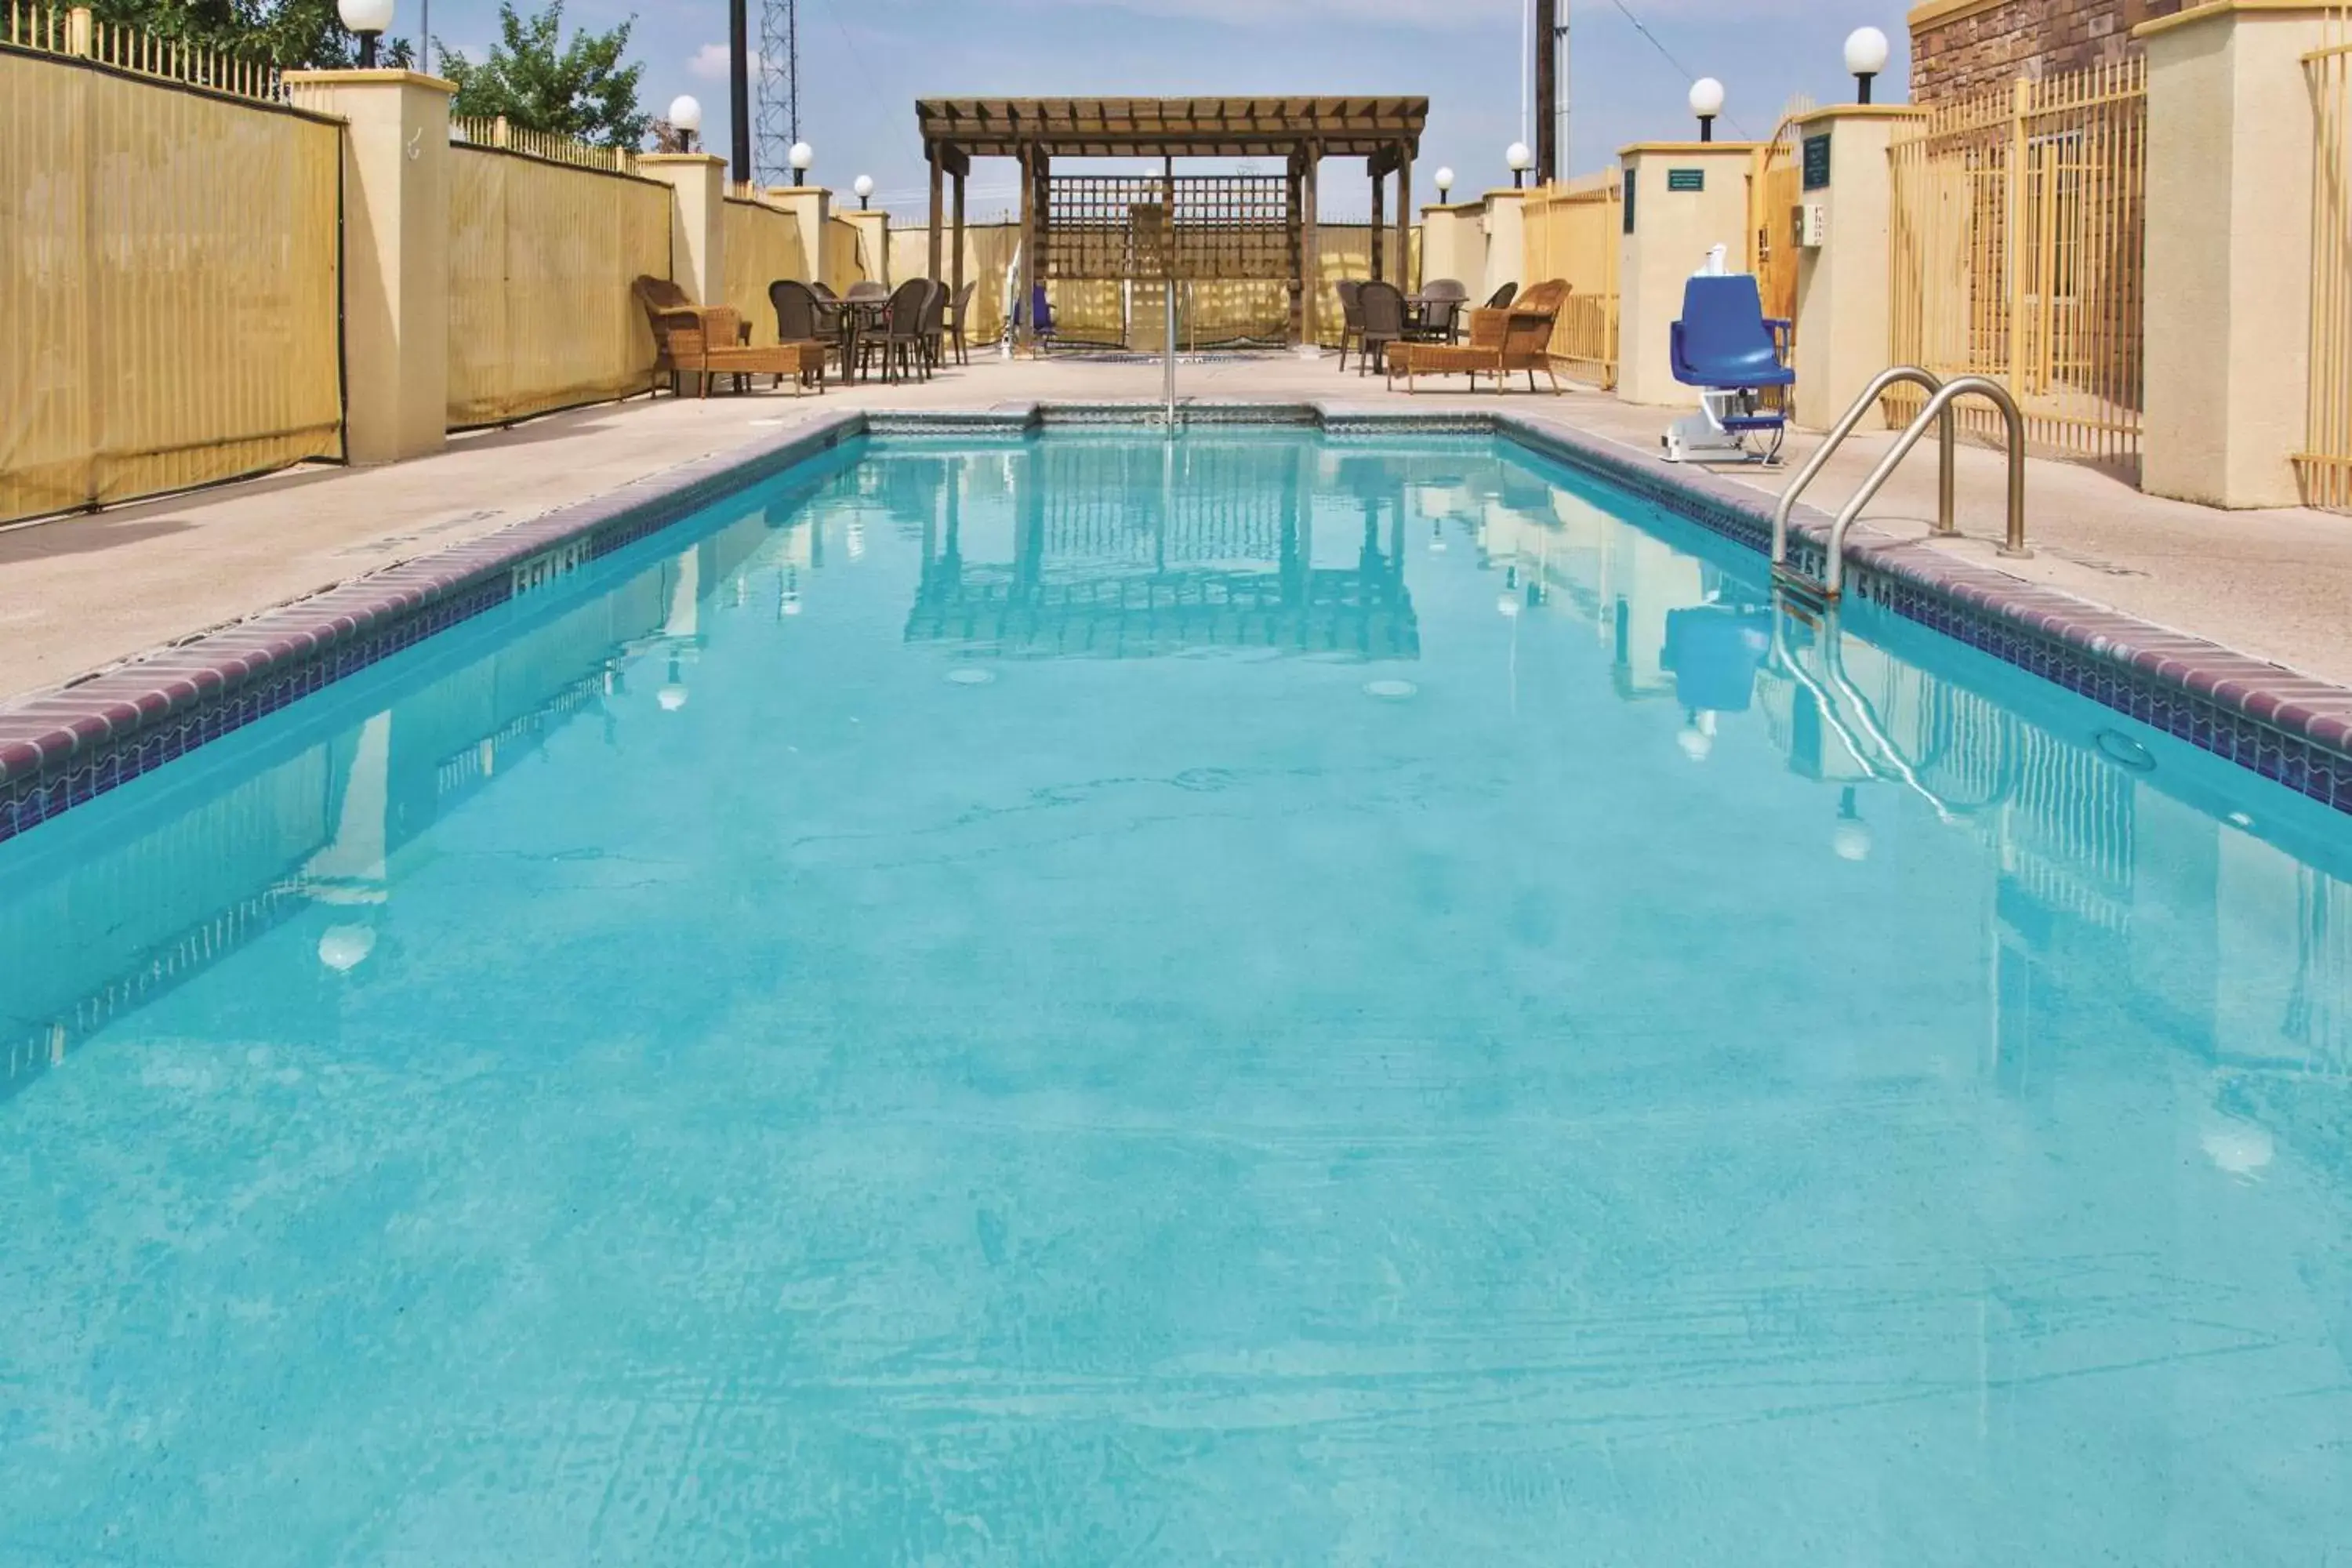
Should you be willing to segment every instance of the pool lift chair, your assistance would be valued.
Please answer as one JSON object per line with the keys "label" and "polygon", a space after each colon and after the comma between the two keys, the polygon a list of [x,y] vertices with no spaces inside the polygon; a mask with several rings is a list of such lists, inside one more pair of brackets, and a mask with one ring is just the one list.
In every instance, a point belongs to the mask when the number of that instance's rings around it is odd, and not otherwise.
{"label": "pool lift chair", "polygon": [[[1687,280],[1682,315],[1671,327],[1672,371],[1677,382],[1701,389],[1703,409],[1675,423],[1661,439],[1670,462],[1776,464],[1788,425],[1785,395],[1769,404],[1763,395],[1792,387],[1796,374],[1784,361],[1790,322],[1763,316],[1759,282],[1753,275],[1723,273],[1724,247],[1712,250],[1706,268]],[[1769,434],[1769,446],[1752,446],[1752,439]]]}

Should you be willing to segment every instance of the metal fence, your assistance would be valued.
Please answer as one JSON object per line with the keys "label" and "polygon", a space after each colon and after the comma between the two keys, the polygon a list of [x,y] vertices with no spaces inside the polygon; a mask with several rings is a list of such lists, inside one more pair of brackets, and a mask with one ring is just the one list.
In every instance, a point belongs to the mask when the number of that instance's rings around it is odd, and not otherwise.
{"label": "metal fence", "polygon": [[[1801,199],[1801,145],[1795,121],[1818,106],[1801,95],[1790,101],[1770,137],[1758,149],[1749,180],[1749,268],[1758,278],[1765,315],[1770,319],[1795,321],[1800,255],[1795,226],[1795,212]],[[1788,353],[1793,356],[1793,326]]]}
{"label": "metal fence", "polygon": [[2304,57],[2304,67],[2315,116],[2310,374],[2306,439],[2296,462],[2305,500],[2313,506],[2352,510],[2352,8],[2332,17],[2334,36],[2328,45]]}
{"label": "metal fence", "polygon": [[1602,183],[1587,186],[1543,186],[1528,192],[1522,203],[1525,284],[1563,279],[1571,289],[1556,326],[1550,352],[1556,363],[1570,374],[1607,388],[1616,384],[1619,352],[1619,274],[1622,226],[1622,197],[1620,178],[1613,173]]}
{"label": "metal fence", "polygon": [[[1937,107],[1892,149],[1892,357],[1948,375],[1980,374],[2004,382],[2024,410],[2030,442],[2058,455],[2091,460],[2136,459],[2141,440],[2147,107],[2145,58],[2026,82]],[[1997,436],[1998,421],[1990,409],[1964,403],[1962,420],[1974,435]],[[1922,395],[1907,388],[1887,398],[1897,417],[1916,411]]]}
{"label": "metal fence", "polygon": [[141,29],[100,19],[87,7],[63,8],[23,4],[21,0],[9,0],[0,40],[21,48],[85,58],[124,73],[205,89],[227,95],[274,103],[287,100],[279,72],[268,60],[163,38]]}
{"label": "metal fence", "polygon": [[651,386],[656,346],[630,286],[638,276],[671,277],[672,193],[666,184],[619,173],[470,144],[453,145],[449,185],[449,335],[448,424],[452,429],[503,423],[557,409],[623,397]]}
{"label": "metal fence", "polygon": [[538,160],[589,169],[634,174],[639,172],[636,153],[628,147],[600,145],[557,134],[514,126],[505,118],[451,117],[449,136],[454,144],[515,152]]}
{"label": "metal fence", "polygon": [[[338,216],[341,135],[340,123],[215,87],[184,85],[176,73],[260,83],[260,99],[275,93],[273,79],[239,79],[216,57],[173,53],[89,22],[11,7],[0,62],[0,187],[6,210],[0,280],[0,521],[54,513],[202,485],[342,453]],[[100,59],[100,47],[141,65]]]}

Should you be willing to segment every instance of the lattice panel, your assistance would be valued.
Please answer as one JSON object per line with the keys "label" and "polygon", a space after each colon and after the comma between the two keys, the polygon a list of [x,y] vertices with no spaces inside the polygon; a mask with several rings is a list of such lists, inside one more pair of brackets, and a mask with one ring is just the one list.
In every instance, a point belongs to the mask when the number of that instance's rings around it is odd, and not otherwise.
{"label": "lattice panel", "polygon": [[[1125,176],[1056,176],[1049,181],[1041,253],[1047,278],[1070,280],[1177,278],[1197,280],[1289,279],[1294,272],[1287,179],[1282,176],[1237,176],[1129,177]],[[1171,193],[1174,204],[1172,225],[1166,216]]]}

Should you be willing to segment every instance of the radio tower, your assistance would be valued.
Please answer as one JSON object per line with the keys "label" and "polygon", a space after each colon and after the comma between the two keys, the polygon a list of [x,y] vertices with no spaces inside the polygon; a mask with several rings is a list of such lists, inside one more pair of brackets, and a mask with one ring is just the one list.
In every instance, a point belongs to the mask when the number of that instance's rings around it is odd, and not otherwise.
{"label": "radio tower", "polygon": [[756,161],[761,184],[790,184],[789,151],[801,139],[798,87],[797,0],[761,0]]}

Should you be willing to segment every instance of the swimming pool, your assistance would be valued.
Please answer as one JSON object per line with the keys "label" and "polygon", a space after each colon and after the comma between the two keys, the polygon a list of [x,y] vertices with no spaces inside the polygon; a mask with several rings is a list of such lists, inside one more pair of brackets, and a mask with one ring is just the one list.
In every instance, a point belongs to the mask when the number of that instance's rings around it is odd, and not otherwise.
{"label": "swimming pool", "polygon": [[0,846],[0,1292],[13,1321],[0,1349],[0,1563],[2315,1563],[2352,1537],[2352,832],[2336,813],[1865,603],[1826,626],[1775,611],[1759,558],[1653,505],[1497,440],[1237,431],[878,440],[842,447],[404,651]]}

